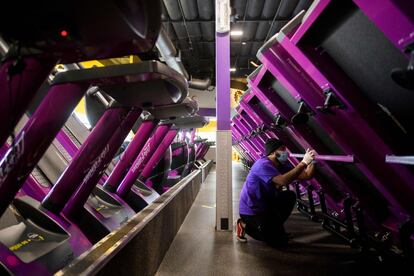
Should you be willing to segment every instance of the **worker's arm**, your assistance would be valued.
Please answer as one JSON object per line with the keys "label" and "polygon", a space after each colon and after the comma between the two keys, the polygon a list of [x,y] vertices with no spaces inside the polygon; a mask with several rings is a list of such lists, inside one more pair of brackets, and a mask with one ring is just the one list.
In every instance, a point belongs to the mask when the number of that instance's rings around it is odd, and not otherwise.
{"label": "worker's arm", "polygon": [[293,180],[297,179],[300,174],[305,170],[307,166],[304,162],[300,162],[297,166],[288,172],[284,174],[278,175],[272,178],[273,183],[278,187],[286,186],[292,182]]}
{"label": "worker's arm", "polygon": [[[284,174],[273,177],[272,180],[276,187],[280,187],[289,185],[292,181],[296,180],[305,170],[311,163],[314,160],[316,153],[314,150],[307,149],[302,161],[294,168],[288,172]],[[310,167],[310,171],[312,174],[309,174],[309,176],[313,176],[313,171],[315,169]],[[306,175],[307,177],[307,172]]]}
{"label": "worker's arm", "polygon": [[300,175],[299,175],[297,179],[300,180],[308,180],[312,178],[313,178],[315,171],[315,166],[313,162],[311,164],[307,166],[305,170],[304,169]]}

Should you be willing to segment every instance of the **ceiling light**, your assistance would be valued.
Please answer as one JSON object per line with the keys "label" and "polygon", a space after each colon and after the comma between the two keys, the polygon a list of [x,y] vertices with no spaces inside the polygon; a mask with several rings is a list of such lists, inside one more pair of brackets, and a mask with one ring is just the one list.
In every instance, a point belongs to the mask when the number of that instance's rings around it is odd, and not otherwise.
{"label": "ceiling light", "polygon": [[236,68],[230,68],[230,72],[235,72],[236,70]]}
{"label": "ceiling light", "polygon": [[243,35],[243,31],[239,30],[236,30],[232,31],[229,33],[233,36],[239,36]]}
{"label": "ceiling light", "polygon": [[242,45],[246,45],[246,42],[242,42]]}
{"label": "ceiling light", "polygon": [[260,66],[253,61],[250,61],[250,65],[251,64],[256,67],[258,67]]}

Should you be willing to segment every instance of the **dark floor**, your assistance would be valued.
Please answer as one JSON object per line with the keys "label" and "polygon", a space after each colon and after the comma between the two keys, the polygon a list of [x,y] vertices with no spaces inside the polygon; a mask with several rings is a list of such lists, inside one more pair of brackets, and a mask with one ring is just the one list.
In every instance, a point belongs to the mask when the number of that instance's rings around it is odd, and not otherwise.
{"label": "dark floor", "polygon": [[[215,169],[213,168],[201,189],[189,213],[169,249],[156,275],[292,275],[354,275],[359,274],[361,265],[357,267],[354,261],[358,253],[324,230],[319,223],[311,222],[295,210],[286,225],[286,229],[294,235],[291,245],[283,249],[273,249],[260,242],[250,238],[246,244],[240,244],[231,232],[215,232]],[[233,193],[234,219],[238,218],[238,208],[239,194],[246,175],[239,164],[233,163]],[[367,270],[376,270],[370,265]],[[366,266],[365,262],[362,266]]]}

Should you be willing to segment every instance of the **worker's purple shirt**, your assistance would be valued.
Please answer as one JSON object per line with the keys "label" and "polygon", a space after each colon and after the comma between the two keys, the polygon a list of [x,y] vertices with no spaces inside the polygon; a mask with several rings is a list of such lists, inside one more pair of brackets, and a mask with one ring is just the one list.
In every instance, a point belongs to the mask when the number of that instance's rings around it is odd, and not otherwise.
{"label": "worker's purple shirt", "polygon": [[275,197],[277,190],[272,180],[273,177],[285,173],[290,169],[290,165],[284,165],[279,171],[267,157],[262,157],[254,163],[247,177],[241,192],[239,208],[239,213],[245,215],[256,215],[264,212],[269,204]]}

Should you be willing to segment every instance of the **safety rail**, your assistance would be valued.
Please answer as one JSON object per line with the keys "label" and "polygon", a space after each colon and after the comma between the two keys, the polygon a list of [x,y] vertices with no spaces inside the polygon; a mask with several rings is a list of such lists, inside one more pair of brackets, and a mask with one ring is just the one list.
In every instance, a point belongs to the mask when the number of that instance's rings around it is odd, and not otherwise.
{"label": "safety rail", "polygon": [[404,164],[410,165],[414,165],[414,156],[400,156],[390,155],[386,155],[385,160],[386,163]]}
{"label": "safety rail", "polygon": [[[353,155],[317,155],[315,158],[315,160],[319,160],[337,162],[350,163],[354,163],[355,161],[355,159]],[[303,158],[305,154],[291,153],[290,152],[290,156],[297,158]]]}
{"label": "safety rail", "polygon": [[[119,228],[94,245],[91,249],[80,256],[65,268],[56,273],[56,275],[84,275],[95,274],[99,272],[106,274],[130,274],[132,270],[136,273],[154,274],[162,260],[188,212],[200,188],[202,182],[201,177],[202,172],[199,170],[195,170],[169,190]],[[167,227],[159,227],[163,223],[170,223]],[[138,247],[141,254],[135,254]],[[149,251],[154,258],[148,258]],[[172,210],[181,210],[178,212]],[[154,248],[157,249],[155,253]]]}

